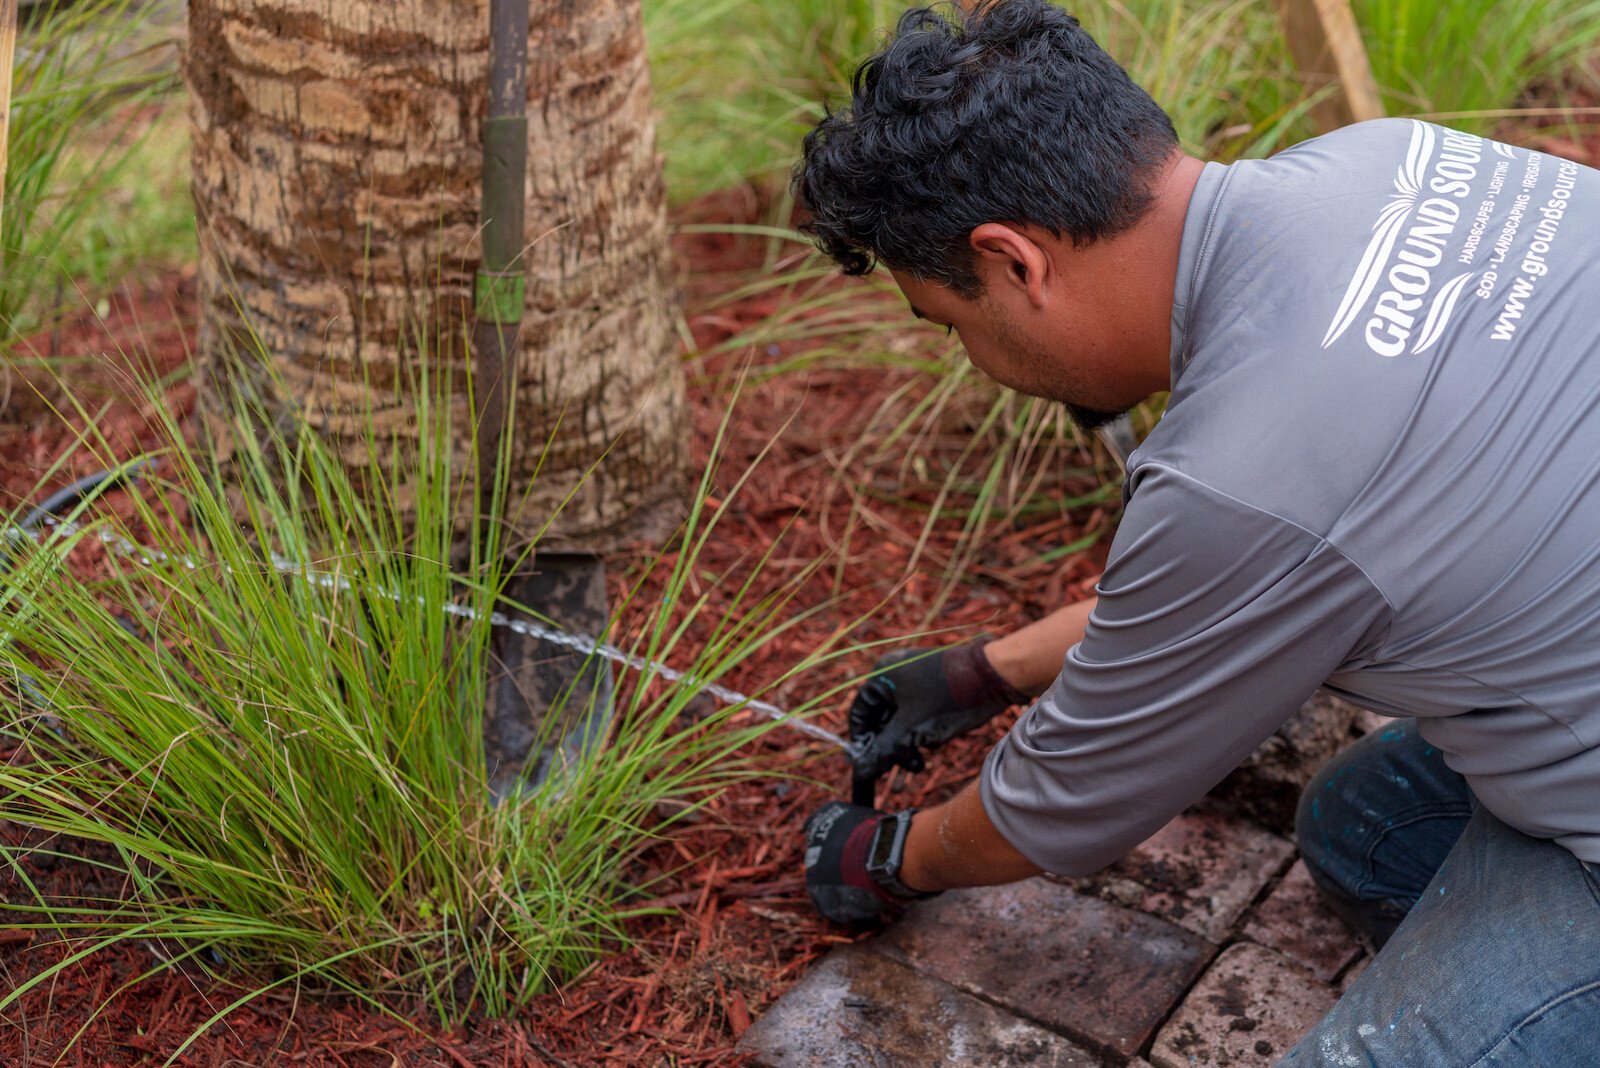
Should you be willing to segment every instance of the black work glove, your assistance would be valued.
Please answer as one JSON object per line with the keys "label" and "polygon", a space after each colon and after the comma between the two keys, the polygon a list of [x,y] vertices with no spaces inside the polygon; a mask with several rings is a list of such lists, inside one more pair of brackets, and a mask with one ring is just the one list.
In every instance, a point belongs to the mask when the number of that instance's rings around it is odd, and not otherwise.
{"label": "black work glove", "polygon": [[862,745],[854,763],[857,777],[877,778],[895,764],[915,772],[925,767],[921,750],[934,748],[981,725],[1012,705],[1025,703],[1029,698],[1006,682],[994,669],[983,649],[990,639],[984,637],[939,650],[902,650],[878,659],[873,676],[859,688],[849,714],[850,739]]}
{"label": "black work glove", "polygon": [[866,869],[868,853],[878,826],[885,816],[875,809],[832,801],[808,818],[804,831],[806,842],[804,861],[807,890],[817,910],[825,917],[836,922],[851,924],[874,920],[900,902],[872,880]]}

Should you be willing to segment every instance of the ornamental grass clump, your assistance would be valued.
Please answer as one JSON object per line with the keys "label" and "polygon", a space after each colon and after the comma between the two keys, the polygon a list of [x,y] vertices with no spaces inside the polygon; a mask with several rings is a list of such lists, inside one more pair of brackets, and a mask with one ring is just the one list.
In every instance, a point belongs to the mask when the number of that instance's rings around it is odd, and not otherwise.
{"label": "ornamental grass clump", "polygon": [[[392,462],[392,480],[356,484],[341,461],[309,430],[260,430],[247,399],[238,401],[236,473],[231,484],[207,453],[189,445],[154,393],[147,398],[167,437],[118,520],[92,502],[48,537],[7,541],[3,595],[7,763],[0,767],[0,821],[89,842],[128,888],[117,900],[37,900],[13,906],[12,924],[52,931],[78,956],[120,939],[152,940],[170,958],[244,977],[241,1001],[283,982],[417,997],[448,1020],[476,1012],[504,1014],[577,973],[619,942],[647,887],[629,885],[641,851],[720,788],[757,773],[744,754],[774,723],[736,705],[681,716],[697,690],[619,666],[610,735],[497,806],[491,799],[481,745],[489,622],[506,569],[492,524],[461,542],[451,533],[473,508],[450,461],[460,426],[439,388],[415,390],[421,438],[415,463]],[[805,614],[730,578],[701,649],[685,637],[708,602],[688,592],[699,554],[723,512],[707,506],[708,471],[676,549],[657,558],[659,595],[628,651],[712,682]],[[73,554],[93,542],[110,541],[109,577],[85,578]],[[11,845],[4,859],[26,881],[26,849]],[[52,975],[46,971],[7,993],[0,1009]],[[392,486],[414,486],[407,524]],[[391,455],[392,444],[368,434],[372,457]]]}

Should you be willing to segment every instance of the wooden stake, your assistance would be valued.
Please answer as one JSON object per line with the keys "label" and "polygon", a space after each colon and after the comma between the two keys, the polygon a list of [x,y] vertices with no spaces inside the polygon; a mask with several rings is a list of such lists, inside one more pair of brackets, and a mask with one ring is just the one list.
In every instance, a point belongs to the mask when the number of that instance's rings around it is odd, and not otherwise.
{"label": "wooden stake", "polygon": [[18,0],[0,0],[0,223],[3,223],[5,178],[7,173],[10,112],[18,11]]}
{"label": "wooden stake", "polygon": [[1333,83],[1335,91],[1312,109],[1313,119],[1324,133],[1350,123],[1382,117],[1385,112],[1349,0],[1277,0],[1280,18],[1293,57],[1313,90]]}

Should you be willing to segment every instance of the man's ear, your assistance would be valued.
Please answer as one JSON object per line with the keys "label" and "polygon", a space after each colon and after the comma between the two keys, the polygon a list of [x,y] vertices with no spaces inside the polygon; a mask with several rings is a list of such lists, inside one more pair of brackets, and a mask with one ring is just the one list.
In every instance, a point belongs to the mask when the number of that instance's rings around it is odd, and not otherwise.
{"label": "man's ear", "polygon": [[978,258],[978,272],[986,288],[997,286],[1011,286],[1036,307],[1043,307],[1050,259],[1039,244],[1018,230],[1003,223],[984,223],[973,229],[968,240]]}

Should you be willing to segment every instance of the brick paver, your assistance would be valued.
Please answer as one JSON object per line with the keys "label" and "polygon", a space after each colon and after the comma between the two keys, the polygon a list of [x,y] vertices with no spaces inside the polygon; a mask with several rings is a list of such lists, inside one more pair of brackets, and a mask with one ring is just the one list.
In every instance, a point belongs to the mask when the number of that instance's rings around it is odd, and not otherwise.
{"label": "brick paver", "polygon": [[1384,729],[1396,722],[1396,720],[1366,709],[1360,709],[1357,713],[1354,722],[1353,728],[1357,733],[1364,734]]}
{"label": "brick paver", "polygon": [[777,1068],[837,1068],[841,1066],[929,1066],[1010,1068],[1107,1068],[1110,1063],[1058,1036],[941,982],[854,945],[831,953],[746,1032],[738,1049],[754,1055],[755,1064]]}
{"label": "brick paver", "polygon": [[1340,979],[1338,989],[1341,994],[1349,989],[1350,985],[1362,975],[1373,959],[1370,955],[1364,955],[1354,963]]}
{"label": "brick paver", "polygon": [[1348,742],[1357,707],[1325,691],[1318,691],[1210,794],[1236,815],[1244,816],[1279,834],[1293,834],[1296,804],[1303,789],[1321,765]]}
{"label": "brick paver", "polygon": [[866,946],[1094,1047],[1131,1055],[1141,1048],[1215,952],[1211,944],[1168,921],[1080,894],[1051,880],[1033,879],[1005,886],[949,892],[915,907],[903,918]]}
{"label": "brick paver", "polygon": [[875,938],[834,951],[750,1028],[740,1045],[761,1066],[1048,1065],[1066,1068],[1239,1068],[1274,1064],[1328,1009],[1365,962],[1351,936],[1320,901],[1289,840],[1208,804],[1183,814],[1111,869],[1083,881],[1044,877],[1001,887],[953,891],[914,906]]}
{"label": "brick paver", "polygon": [[1336,999],[1335,993],[1305,970],[1272,951],[1250,943],[1240,943],[1227,949],[1206,973],[1159,1034],[1148,1059],[1158,1068],[1188,1068],[1192,1065],[1230,1065],[1235,1068],[1272,1065],[1327,1013]]}
{"label": "brick paver", "polygon": [[1266,900],[1252,913],[1244,929],[1244,937],[1276,951],[1307,968],[1320,980],[1330,983],[1361,954],[1360,946],[1344,925],[1323,903],[1303,861],[1297,861]]}
{"label": "brick paver", "polygon": [[1223,942],[1240,916],[1272,878],[1282,869],[1294,852],[1292,843],[1255,825],[1203,807],[1182,814],[1108,870],[1076,882],[1079,889],[1124,906],[1169,919],[1217,945]]}

